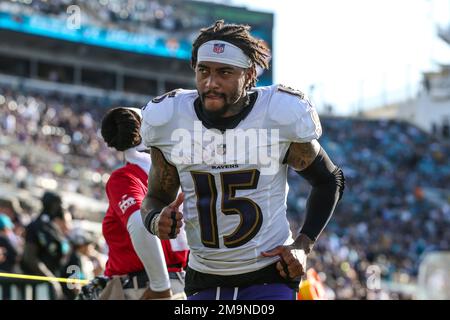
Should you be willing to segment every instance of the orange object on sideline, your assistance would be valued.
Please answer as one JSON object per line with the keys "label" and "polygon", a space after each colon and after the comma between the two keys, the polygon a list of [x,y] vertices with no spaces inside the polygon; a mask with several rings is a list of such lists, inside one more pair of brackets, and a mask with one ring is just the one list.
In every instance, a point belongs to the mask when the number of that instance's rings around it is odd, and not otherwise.
{"label": "orange object on sideline", "polygon": [[325,300],[325,290],[323,286],[322,282],[317,272],[311,267],[307,272],[307,279],[302,281],[299,287],[299,291],[297,295],[297,300]]}

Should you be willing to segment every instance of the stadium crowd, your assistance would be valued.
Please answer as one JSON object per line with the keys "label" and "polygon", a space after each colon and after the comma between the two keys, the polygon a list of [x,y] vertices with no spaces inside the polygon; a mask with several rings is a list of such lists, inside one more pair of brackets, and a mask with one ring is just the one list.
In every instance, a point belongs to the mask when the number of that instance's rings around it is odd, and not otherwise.
{"label": "stadium crowd", "polygon": [[50,1],[42,0],[10,0],[8,1],[3,1],[0,7],[0,11],[4,11],[14,13],[23,13],[28,15],[39,14],[44,14],[58,18],[66,19],[68,15],[67,8],[72,5],[77,5],[85,16],[81,21],[88,21],[92,24],[110,29],[118,29],[145,34],[157,31],[172,32],[185,32],[198,29],[205,24],[207,17],[203,18],[193,14],[184,7],[180,10],[181,1],[167,0],[102,0],[98,1],[78,0],[54,0]]}
{"label": "stadium crowd", "polygon": [[[435,250],[450,250],[450,210],[449,199],[437,196],[450,183],[450,148],[412,125],[396,121],[372,121],[343,118],[322,118],[323,134],[320,142],[346,173],[347,191],[330,222],[318,242],[309,260],[308,266],[318,271],[329,289],[330,298],[347,299],[412,298],[406,294],[388,293],[384,290],[368,289],[369,270],[375,270],[383,280],[404,283],[415,282],[422,254]],[[122,155],[110,150],[102,143],[98,132],[100,120],[107,108],[115,106],[112,102],[92,99],[14,90],[3,86],[0,90],[0,183],[12,184],[19,188],[27,188],[37,183],[39,177],[45,176],[56,181],[56,189],[78,192],[96,199],[105,199],[104,185],[107,175],[123,161]],[[294,233],[301,224],[309,190],[307,184],[291,171],[289,179],[288,213]],[[24,242],[24,222],[31,219],[16,219],[13,210],[8,214],[15,225],[14,245],[18,247],[16,261],[20,261],[21,246]],[[7,268],[20,272],[20,264],[14,263]],[[0,250],[0,269],[5,268],[3,263],[6,259]],[[48,154],[46,159],[36,157],[44,151]],[[72,252],[75,247],[72,240]]]}
{"label": "stadium crowd", "polygon": [[[7,182],[25,187],[35,184],[37,177],[42,176],[58,181],[58,189],[62,191],[69,191],[81,193],[97,199],[105,199],[102,182],[107,180],[107,174],[122,161],[120,154],[114,153],[101,142],[98,135],[98,122],[105,110],[105,105],[111,102],[81,97],[68,98],[57,94],[44,95],[29,93],[21,89],[20,94],[3,87],[0,91],[1,126],[0,133],[3,138],[14,139],[13,143],[3,142],[5,146],[0,152],[0,156],[3,166],[1,176]],[[8,148],[7,145],[20,146],[27,145],[29,152],[22,156],[23,148]],[[37,161],[36,157],[41,156],[49,151],[46,161]]]}

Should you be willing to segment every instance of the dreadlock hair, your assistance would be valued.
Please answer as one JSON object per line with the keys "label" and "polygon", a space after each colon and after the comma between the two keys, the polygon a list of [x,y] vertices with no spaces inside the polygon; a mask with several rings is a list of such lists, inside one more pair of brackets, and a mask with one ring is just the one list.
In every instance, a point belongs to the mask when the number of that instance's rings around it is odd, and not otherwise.
{"label": "dreadlock hair", "polygon": [[108,147],[112,147],[119,151],[124,151],[140,144],[142,139],[140,133],[141,119],[137,113],[129,109],[123,107],[119,107],[110,110],[107,112],[102,121],[101,134]]}
{"label": "dreadlock hair", "polygon": [[[225,24],[223,20],[218,20],[211,26],[206,28],[202,28],[198,37],[194,40],[193,44],[191,60],[191,67],[195,70],[197,62],[197,56],[199,47],[204,43],[213,40],[220,40],[228,42],[238,47],[250,58],[254,65],[258,65],[264,69],[269,69],[270,50],[264,45],[264,41],[253,37],[250,33],[251,27],[247,25]],[[256,86],[257,78],[255,71],[247,88],[247,89]]]}

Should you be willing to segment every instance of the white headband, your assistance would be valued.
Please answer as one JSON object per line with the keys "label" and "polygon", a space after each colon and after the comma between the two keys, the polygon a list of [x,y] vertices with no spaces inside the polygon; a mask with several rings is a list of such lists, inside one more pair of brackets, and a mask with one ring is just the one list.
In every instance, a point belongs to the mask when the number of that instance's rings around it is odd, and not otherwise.
{"label": "white headband", "polygon": [[219,40],[213,40],[206,42],[199,47],[197,61],[200,62],[204,61],[209,62],[215,62],[227,64],[243,68],[249,68],[252,64],[251,59],[239,48],[231,43]]}

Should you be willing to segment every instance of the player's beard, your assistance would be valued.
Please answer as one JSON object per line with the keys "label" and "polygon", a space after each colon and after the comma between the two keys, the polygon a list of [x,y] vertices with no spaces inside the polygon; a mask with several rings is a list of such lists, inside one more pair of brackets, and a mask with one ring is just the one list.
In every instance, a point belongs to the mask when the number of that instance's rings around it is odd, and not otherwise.
{"label": "player's beard", "polygon": [[[207,92],[200,95],[203,106],[203,109],[206,115],[212,120],[214,120],[222,118],[242,97],[240,96],[243,94],[238,91],[234,92],[233,94],[229,96],[223,93],[217,93],[213,92],[209,91],[211,92]],[[211,94],[222,97],[224,104],[220,109],[216,110],[208,110],[205,106],[205,99],[207,95],[208,95]]]}

